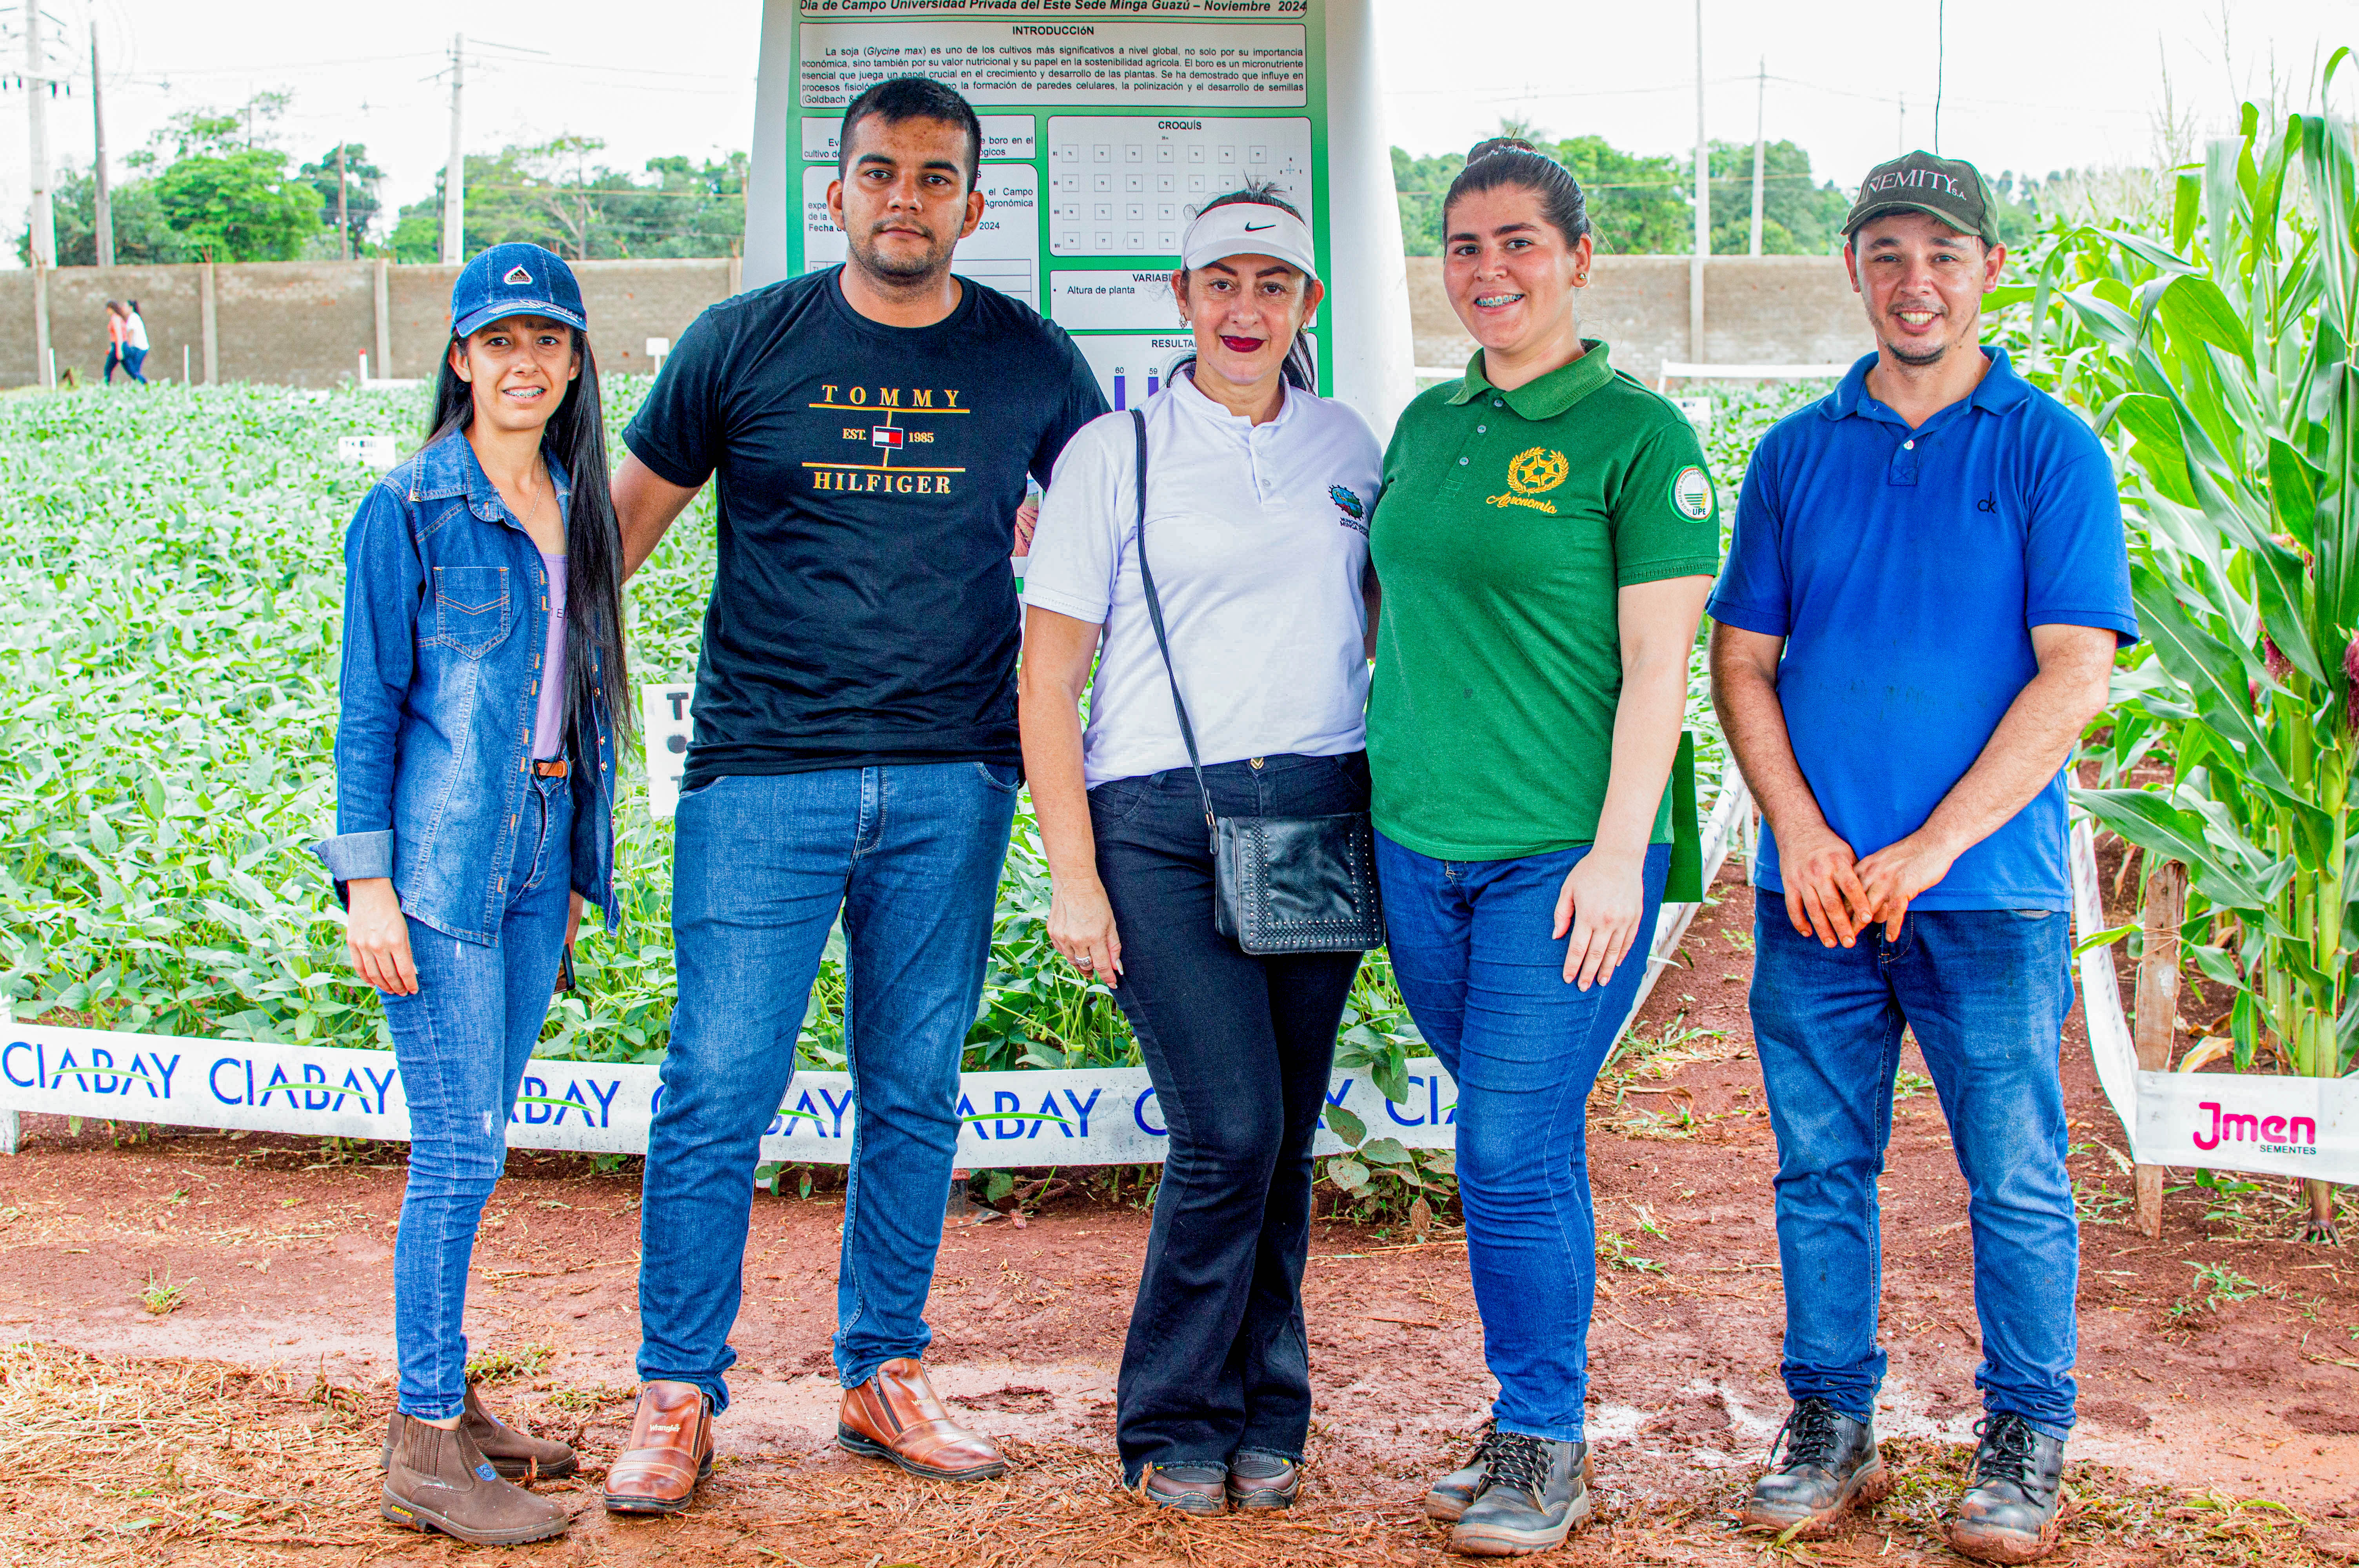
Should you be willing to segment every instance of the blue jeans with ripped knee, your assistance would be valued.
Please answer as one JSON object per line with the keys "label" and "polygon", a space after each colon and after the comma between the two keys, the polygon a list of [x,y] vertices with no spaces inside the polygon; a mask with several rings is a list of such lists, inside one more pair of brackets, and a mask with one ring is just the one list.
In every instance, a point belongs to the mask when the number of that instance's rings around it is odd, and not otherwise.
{"label": "blue jeans with ripped knee", "polygon": [[417,1419],[445,1420],[462,1413],[467,1354],[462,1318],[472,1252],[482,1209],[504,1167],[509,1113],[552,998],[569,914],[572,799],[567,781],[535,777],[526,810],[538,813],[538,830],[518,831],[507,906],[494,945],[459,940],[411,917],[408,926],[419,989],[412,996],[382,996],[412,1126],[408,1176],[395,1248],[395,1311],[400,1411]]}

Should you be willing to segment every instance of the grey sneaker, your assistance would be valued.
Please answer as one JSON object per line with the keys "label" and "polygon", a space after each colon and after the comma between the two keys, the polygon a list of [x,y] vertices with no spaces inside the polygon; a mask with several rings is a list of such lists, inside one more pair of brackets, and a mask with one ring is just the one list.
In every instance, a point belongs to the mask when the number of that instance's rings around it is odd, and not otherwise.
{"label": "grey sneaker", "polygon": [[1451,1551],[1469,1556],[1510,1556],[1541,1552],[1559,1545],[1592,1515],[1592,1507],[1584,1475],[1589,1444],[1506,1433],[1494,1433],[1482,1484],[1453,1528],[1448,1541]]}
{"label": "grey sneaker", "polygon": [[1964,1556],[1998,1563],[2027,1563],[2049,1554],[2058,1543],[2064,1442],[2037,1431],[2020,1415],[2005,1411],[1988,1416],[1976,1426],[1979,1443],[1968,1485],[1947,1531],[1950,1548]]}
{"label": "grey sneaker", "polygon": [[1891,1491],[1892,1478],[1883,1465],[1872,1422],[1857,1421],[1834,1410],[1825,1400],[1814,1397],[1803,1400],[1791,1411],[1777,1437],[1783,1444],[1782,1461],[1773,1442],[1770,1468],[1756,1481],[1739,1519],[1742,1529],[1782,1533],[1799,1525],[1796,1539],[1823,1539],[1834,1533],[1838,1521],[1856,1505],[1876,1503]]}

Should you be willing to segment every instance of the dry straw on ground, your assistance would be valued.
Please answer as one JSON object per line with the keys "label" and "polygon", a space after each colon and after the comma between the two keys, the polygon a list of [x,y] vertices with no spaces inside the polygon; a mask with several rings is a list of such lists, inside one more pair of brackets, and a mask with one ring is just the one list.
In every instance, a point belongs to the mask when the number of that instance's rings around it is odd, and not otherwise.
{"label": "dry straw on ground", "polygon": [[[1340,1495],[1317,1470],[1295,1514],[1199,1524],[1150,1509],[1120,1491],[1109,1455],[1073,1444],[1011,1444],[1011,1475],[989,1486],[949,1487],[826,1457],[724,1461],[690,1514],[658,1522],[614,1522],[596,1505],[596,1472],[555,1489],[577,1512],[569,1538],[501,1556],[390,1530],[376,1519],[377,1455],[388,1390],[354,1391],[302,1370],[256,1370],[212,1361],[92,1357],[50,1345],[22,1344],[0,1349],[0,1564],[336,1564],[494,1561],[573,1565],[689,1561],[810,1568],[1006,1568],[1050,1563],[1131,1568],[1402,1568],[1449,1562],[1407,1498]],[[1940,1515],[1961,1482],[1964,1454],[1952,1447],[1896,1442],[1886,1446],[1904,1482],[1895,1498],[1845,1540],[1779,1549],[1732,1537],[1726,1525],[1741,1477],[1648,1502],[1608,1486],[1603,1520],[1555,1562],[1626,1564],[1724,1564],[1955,1562],[1937,1546]],[[2271,1505],[2129,1485],[2103,1466],[2075,1465],[2065,1561],[2077,1565],[2256,1563],[2285,1568],[2346,1563],[2349,1537]],[[595,1460],[621,1437],[628,1407],[610,1399],[559,1399],[556,1410],[595,1410],[586,1456]]]}

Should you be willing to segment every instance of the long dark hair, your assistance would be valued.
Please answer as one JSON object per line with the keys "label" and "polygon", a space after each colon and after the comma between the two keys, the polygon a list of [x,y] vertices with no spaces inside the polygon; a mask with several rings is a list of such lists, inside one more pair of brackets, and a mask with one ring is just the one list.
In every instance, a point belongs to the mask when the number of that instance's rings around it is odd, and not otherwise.
{"label": "long dark hair", "polygon": [[[569,328],[581,371],[543,428],[541,450],[563,470],[571,487],[567,516],[567,682],[565,726],[571,755],[583,760],[597,755],[594,704],[603,698],[619,749],[636,729],[636,715],[628,693],[622,607],[623,549],[611,494],[601,395],[592,346],[585,332]],[[447,347],[437,380],[428,443],[462,436],[475,414],[472,384],[456,374]],[[449,346],[463,349],[463,341],[454,338]]]}
{"label": "long dark hair", "polygon": [[[1275,193],[1275,186],[1249,179],[1244,188],[1214,197],[1202,204],[1191,216],[1197,216],[1217,208],[1238,204],[1253,204],[1273,207],[1302,222],[1302,215],[1297,208]],[[1315,353],[1306,330],[1299,328],[1281,371],[1286,383],[1315,395],[1317,376]],[[1188,372],[1191,376],[1195,359],[1192,354],[1173,365],[1166,380]],[[1188,269],[1182,268],[1180,273],[1184,280]]]}
{"label": "long dark hair", "polygon": [[1529,190],[1539,198],[1545,219],[1561,233],[1568,247],[1577,245],[1581,238],[1592,232],[1592,222],[1586,211],[1584,192],[1571,172],[1522,137],[1498,136],[1482,141],[1470,150],[1464,166],[1449,187],[1443,201],[1444,229],[1446,236],[1448,211],[1461,197],[1506,186]]}

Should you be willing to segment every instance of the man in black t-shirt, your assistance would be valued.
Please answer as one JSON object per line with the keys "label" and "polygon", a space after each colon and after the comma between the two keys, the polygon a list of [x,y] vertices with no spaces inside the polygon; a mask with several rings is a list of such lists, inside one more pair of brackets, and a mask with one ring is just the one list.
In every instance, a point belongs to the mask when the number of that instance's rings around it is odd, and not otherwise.
{"label": "man in black t-shirt", "polygon": [[[1065,333],[1021,304],[950,272],[954,246],[980,220],[979,124],[963,98],[930,80],[906,77],[868,89],[847,110],[830,212],[847,233],[849,262],[713,305],[686,331],[625,438],[629,450],[613,482],[628,564],[635,569],[707,479],[718,483],[718,572],[703,630],[691,742],[677,818],[673,909],[679,992],[643,1186],[640,1400],[627,1448],[608,1470],[606,1506],[622,1512],[670,1512],[685,1506],[711,1454],[711,1419],[723,1408],[758,1141],[776,1117],[825,1110],[816,1131],[852,1139],[833,1355],[845,1392],[838,1427],[842,1444],[936,1479],[984,1478],[1005,1468],[996,1445],[959,1427],[929,1389],[919,1359],[931,1337],[924,1315],[955,1152],[960,1057],[979,999],[1019,774],[1013,679],[1020,630],[1009,547],[1027,475],[1045,482],[1067,438],[1106,409],[1093,376]],[[849,1107],[784,1106],[815,970],[840,910],[849,947],[845,1047],[856,1091]]]}

